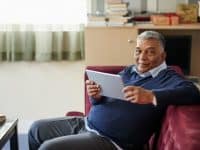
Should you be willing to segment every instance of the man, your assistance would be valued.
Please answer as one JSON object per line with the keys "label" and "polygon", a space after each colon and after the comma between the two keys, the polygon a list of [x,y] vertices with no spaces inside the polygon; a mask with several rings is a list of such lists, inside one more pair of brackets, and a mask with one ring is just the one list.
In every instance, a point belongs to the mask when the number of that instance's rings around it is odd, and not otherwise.
{"label": "man", "polygon": [[124,94],[125,100],[117,100],[100,95],[100,86],[92,81],[86,80],[87,92],[91,99],[92,107],[89,114],[86,118],[79,117],[51,119],[52,120],[41,120],[34,123],[29,132],[29,144],[31,150],[41,149],[42,150],[80,150],[84,149],[89,150],[116,150],[123,149],[127,150],[131,149],[138,150],[142,150],[145,143],[147,143],[150,137],[158,127],[168,105],[184,105],[200,103],[200,94],[197,88],[190,82],[183,79],[183,77],[178,74],[167,66],[165,62],[166,54],[164,50],[165,46],[164,36],[154,31],[145,31],[138,36],[135,52],[136,65],[129,66],[119,73],[122,77],[125,86],[123,90]]}

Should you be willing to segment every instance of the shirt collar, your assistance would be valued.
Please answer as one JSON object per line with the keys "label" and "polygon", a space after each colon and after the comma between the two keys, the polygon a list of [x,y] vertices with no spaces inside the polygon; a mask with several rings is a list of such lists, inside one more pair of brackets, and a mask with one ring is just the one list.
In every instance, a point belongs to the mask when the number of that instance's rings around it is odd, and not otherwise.
{"label": "shirt collar", "polygon": [[154,78],[155,77],[163,70],[167,68],[166,62],[164,61],[163,63],[156,67],[152,69],[147,72],[143,73],[139,73],[135,64],[132,68],[131,74],[133,72],[136,72],[139,76],[144,77],[150,76],[150,75]]}

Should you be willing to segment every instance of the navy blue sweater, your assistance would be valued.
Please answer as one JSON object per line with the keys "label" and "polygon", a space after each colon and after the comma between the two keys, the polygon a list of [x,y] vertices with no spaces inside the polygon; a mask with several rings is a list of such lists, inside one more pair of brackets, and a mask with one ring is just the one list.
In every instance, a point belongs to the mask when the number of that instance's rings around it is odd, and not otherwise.
{"label": "navy blue sweater", "polygon": [[168,105],[184,105],[195,104],[200,103],[200,95],[198,90],[191,82],[187,81],[173,70],[168,67],[167,69],[163,70],[153,79],[151,76],[143,78],[136,73],[131,71],[132,66],[129,66],[119,73],[122,77],[125,85],[131,85],[140,86],[146,89],[149,89],[153,91],[156,97],[157,101],[157,106],[150,104],[136,104],[128,102],[129,101],[118,100],[106,97],[102,97],[102,100],[97,102],[91,99],[92,107],[89,114],[87,119],[89,127],[96,130],[101,134],[110,138],[120,146],[125,149],[127,145],[133,145],[137,147],[138,145],[142,145],[148,142],[149,138],[158,127]]}

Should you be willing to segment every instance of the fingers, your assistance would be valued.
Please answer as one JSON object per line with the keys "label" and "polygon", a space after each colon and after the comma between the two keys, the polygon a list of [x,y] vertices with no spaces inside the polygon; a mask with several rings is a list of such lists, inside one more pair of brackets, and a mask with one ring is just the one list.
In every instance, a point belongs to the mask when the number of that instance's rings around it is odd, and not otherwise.
{"label": "fingers", "polygon": [[91,80],[86,80],[85,84],[86,82],[86,85],[91,85],[95,84],[95,82]]}
{"label": "fingers", "polygon": [[125,86],[123,90],[125,99],[128,101],[132,102],[133,103],[144,104],[148,104],[152,103],[154,95],[152,91],[144,89],[145,88],[134,86]]}
{"label": "fingers", "polygon": [[125,87],[124,87],[122,91],[124,94],[125,99],[129,101],[135,100],[136,99],[138,94],[137,95],[138,91],[138,87],[132,86],[127,86]]}
{"label": "fingers", "polygon": [[95,83],[95,82],[90,80],[86,80],[86,86],[88,90],[93,91],[97,90],[101,87]]}
{"label": "fingers", "polygon": [[100,87],[96,85],[92,86],[89,86],[87,89],[88,93],[92,95],[97,95],[95,94],[100,93]]}
{"label": "fingers", "polygon": [[136,86],[125,86],[122,91],[123,92],[125,93],[131,90],[133,90],[137,88]]}
{"label": "fingers", "polygon": [[124,91],[124,96],[126,100],[131,102],[134,103],[139,103],[140,104],[141,103],[140,99],[141,95],[140,97],[141,89],[142,88],[135,86],[126,86],[125,88],[124,86],[123,93]]}
{"label": "fingers", "polygon": [[93,97],[97,97],[100,93],[100,86],[95,83],[95,82],[90,80],[86,80],[86,87],[88,95]]}

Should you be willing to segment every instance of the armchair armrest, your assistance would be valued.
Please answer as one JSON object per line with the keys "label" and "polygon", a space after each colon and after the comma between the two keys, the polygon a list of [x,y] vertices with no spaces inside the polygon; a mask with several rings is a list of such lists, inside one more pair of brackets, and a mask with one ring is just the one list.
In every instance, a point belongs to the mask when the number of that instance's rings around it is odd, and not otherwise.
{"label": "armchair armrest", "polygon": [[85,116],[83,112],[75,111],[70,111],[66,113],[66,116]]}
{"label": "armchair armrest", "polygon": [[170,106],[167,111],[166,116],[163,122],[163,125],[161,129],[160,136],[158,140],[158,143],[157,148],[160,150],[169,150],[167,149],[176,150],[180,150],[184,149],[191,150],[196,150],[200,148],[200,116],[199,118],[200,110],[200,106],[198,105],[194,106],[190,105],[192,106]]}

